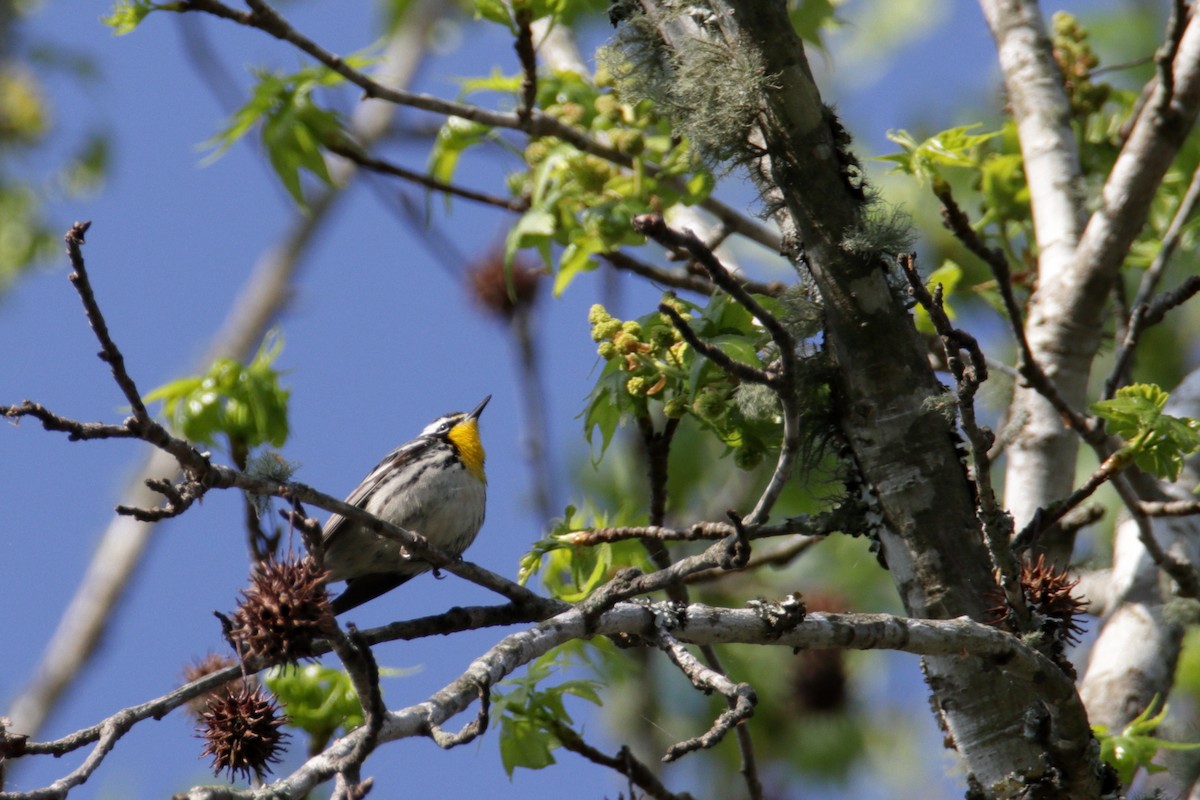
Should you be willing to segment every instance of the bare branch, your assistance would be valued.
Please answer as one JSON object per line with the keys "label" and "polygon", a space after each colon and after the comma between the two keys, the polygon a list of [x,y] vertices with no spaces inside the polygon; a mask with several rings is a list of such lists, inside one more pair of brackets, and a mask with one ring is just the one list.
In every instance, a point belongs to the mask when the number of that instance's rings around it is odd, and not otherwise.
{"label": "bare branch", "polygon": [[480,685],[478,689],[480,704],[480,709],[476,717],[462,728],[458,733],[452,734],[447,733],[434,723],[430,723],[429,734],[435,743],[443,749],[447,749],[471,742],[486,731],[488,725],[490,705],[490,688],[485,685]]}
{"label": "bare branch", "polygon": [[117,425],[102,423],[85,423],[63,417],[50,411],[40,404],[27,400],[19,405],[13,406],[0,405],[0,416],[9,418],[16,424],[21,417],[29,416],[38,420],[46,431],[67,433],[69,441],[116,438],[140,438],[128,425]]}
{"label": "bare branch", "polygon": [[533,111],[536,107],[537,87],[537,65],[533,31],[531,25],[533,13],[530,6],[516,6],[514,17],[519,32],[514,45],[522,70],[521,104],[518,111],[518,117],[524,126],[531,125]]}
{"label": "bare branch", "polygon": [[134,382],[126,370],[123,356],[111,338],[107,325],[96,301],[83,258],[81,248],[85,240],[85,235],[91,225],[91,221],[75,223],[65,237],[68,253],[73,269],[69,279],[78,292],[83,303],[88,320],[101,346],[99,357],[110,365],[114,379],[130,404],[135,418],[141,422],[149,420],[149,415]]}
{"label": "bare branch", "polygon": [[[974,455],[974,480],[978,511],[986,545],[1006,600],[1021,630],[1030,630],[1032,619],[1020,581],[1020,569],[1009,543],[1013,525],[1011,516],[999,506],[992,485],[988,452],[995,440],[993,433],[978,424],[975,413],[974,398],[979,386],[988,378],[987,363],[981,349],[973,336],[953,326],[945,310],[942,299],[942,286],[937,286],[932,297],[924,285],[916,265],[915,253],[900,256],[899,262],[915,299],[927,312],[943,344],[948,365],[956,381],[958,412],[963,431],[970,442]],[[950,218],[952,209],[956,209],[951,198],[947,198],[946,217]]]}
{"label": "bare branch", "polygon": [[[677,289],[692,291],[705,296],[711,296],[715,289],[712,281],[703,276],[686,269],[664,269],[633,258],[620,250],[601,254],[600,257],[618,269],[639,275],[655,283]],[[781,282],[776,281],[765,283],[751,280],[741,275],[735,277],[749,292],[770,296],[778,296],[787,287]]]}
{"label": "bare branch", "polygon": [[[627,746],[623,746],[616,756],[610,756],[587,744],[579,734],[568,726],[552,719],[548,723],[554,736],[565,749],[578,754],[592,762],[612,769],[627,777],[631,783],[656,800],[694,800],[689,793],[671,793],[662,783],[651,769],[636,758]],[[634,796],[631,790],[630,797]]]}
{"label": "bare branch", "polygon": [[1158,285],[1172,256],[1177,248],[1185,225],[1193,214],[1200,197],[1200,167],[1193,174],[1188,187],[1160,243],[1159,249],[1150,266],[1143,275],[1136,295],[1132,304],[1133,312],[1128,322],[1104,389],[1104,398],[1112,398],[1119,387],[1126,381],[1133,355],[1144,330],[1161,320],[1166,311],[1180,304],[1200,289],[1200,280],[1193,276],[1184,284],[1193,283],[1195,287],[1178,301],[1152,315],[1150,309],[1152,296]]}
{"label": "bare branch", "polygon": [[748,684],[731,682],[727,677],[705,666],[665,629],[659,629],[657,639],[659,646],[689,679],[695,688],[707,694],[714,690],[729,699],[733,706],[720,715],[709,730],[700,736],[677,743],[671,747],[663,758],[663,762],[670,762],[698,749],[710,748],[718,744],[733,727],[741,724],[752,716],[758,698]]}
{"label": "bare branch", "polygon": [[328,141],[323,143],[329,151],[348,160],[365,169],[382,174],[397,177],[435,191],[441,192],[483,204],[519,213],[529,209],[528,200],[501,197],[455,185],[369,155],[358,147],[335,141]]}
{"label": "bare branch", "polygon": [[1154,564],[1177,583],[1179,596],[1200,599],[1200,577],[1194,565],[1177,558],[1162,548],[1154,534],[1149,517],[1142,512],[1140,498],[1124,477],[1118,477],[1111,482],[1137,525],[1139,540]]}

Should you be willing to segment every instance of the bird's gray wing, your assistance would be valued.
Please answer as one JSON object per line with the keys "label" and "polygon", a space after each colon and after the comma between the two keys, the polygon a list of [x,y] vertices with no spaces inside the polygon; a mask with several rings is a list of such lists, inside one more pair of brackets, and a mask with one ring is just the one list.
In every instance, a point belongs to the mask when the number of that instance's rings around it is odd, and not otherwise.
{"label": "bird's gray wing", "polygon": [[[434,444],[433,439],[419,438],[399,446],[384,458],[344,500],[348,504],[363,508],[369,499],[377,490],[385,477],[393,470],[418,457]],[[322,537],[323,544],[327,546],[343,531],[352,527],[342,515],[334,513],[329,518],[323,528]]]}

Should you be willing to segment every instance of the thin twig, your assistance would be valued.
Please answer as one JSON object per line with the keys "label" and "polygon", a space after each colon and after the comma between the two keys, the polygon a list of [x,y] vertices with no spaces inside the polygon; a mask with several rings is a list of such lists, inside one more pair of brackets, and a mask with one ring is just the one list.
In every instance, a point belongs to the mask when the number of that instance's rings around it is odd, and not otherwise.
{"label": "thin twig", "polygon": [[[742,690],[733,695],[725,694],[727,712],[734,720],[733,727],[741,760],[740,771],[747,786],[749,800],[763,800],[763,787],[758,774],[757,759],[751,735],[747,726],[739,723],[753,714],[753,705],[756,701],[753,691],[748,684],[737,684],[736,689]],[[702,644],[699,648],[713,674],[724,677],[725,671],[714,645]],[[737,716],[745,711],[743,703],[746,689],[749,693],[750,710],[741,719]]]}
{"label": "thin twig", "polygon": [[[768,376],[769,384],[781,400],[783,421],[783,442],[774,471],[756,506],[746,518],[746,523],[751,526],[765,521],[791,475],[799,450],[799,409],[796,397],[796,343],[792,335],[776,317],[770,313],[737,281],[708,247],[690,231],[676,231],[667,226],[661,214],[645,214],[634,218],[633,227],[674,252],[686,253],[705,269],[714,283],[754,316],[769,333],[779,352],[779,371]],[[674,323],[677,317],[665,311]]]}
{"label": "thin twig", "polygon": [[533,111],[536,107],[537,89],[538,83],[536,53],[533,40],[533,32],[531,26],[533,12],[531,7],[527,5],[515,6],[515,20],[518,30],[517,37],[514,45],[522,70],[521,102],[518,112],[518,117],[524,126],[531,125]]}
{"label": "thin twig", "polygon": [[1131,360],[1143,331],[1161,319],[1161,314],[1154,320],[1147,318],[1151,299],[1172,256],[1179,245],[1184,227],[1194,212],[1200,197],[1200,166],[1193,172],[1188,188],[1162,238],[1159,249],[1154,259],[1143,275],[1132,305],[1133,311],[1130,316],[1110,373],[1104,387],[1104,398],[1112,398],[1119,387],[1126,381]]}
{"label": "thin twig", "polygon": [[0,405],[0,416],[7,417],[15,423],[22,417],[28,416],[37,419],[47,431],[67,433],[69,441],[117,438],[139,438],[137,433],[133,431],[126,425],[117,425],[102,423],[85,423],[63,417],[48,410],[41,404],[26,400],[19,405],[12,406]]}
{"label": "thin twig", "polygon": [[[574,729],[551,717],[547,722],[548,728],[564,749],[571,751],[598,765],[610,768],[625,776],[648,796],[661,800],[694,800],[689,793],[673,793],[666,788],[650,768],[635,757],[627,746],[623,746],[616,756],[610,756],[590,745]],[[630,798],[635,797],[631,791]]]}
{"label": "thin twig", "polygon": [[517,213],[523,212],[529,208],[529,202],[524,199],[514,199],[497,196],[449,183],[369,155],[358,148],[342,142],[327,141],[323,143],[327,150],[352,162],[365,169],[381,174],[397,177],[432,190],[437,191]]}
{"label": "thin twig", "polygon": [[[711,296],[715,290],[714,284],[704,276],[685,269],[666,269],[653,265],[632,257],[623,251],[619,250],[600,254],[600,257],[618,269],[636,274],[658,284],[677,289],[692,291],[705,296]],[[738,274],[735,278],[751,293],[769,296],[779,296],[787,288],[784,283],[777,281],[766,283],[752,280]]]}
{"label": "thin twig", "polygon": [[690,575],[684,580],[687,585],[710,582],[740,573],[751,573],[764,566],[781,567],[789,565],[798,557],[823,540],[824,537],[804,537],[774,549],[766,551],[756,551],[749,559],[743,567],[699,572]]}
{"label": "thin twig", "polygon": [[[721,539],[738,533],[731,523],[716,521],[703,521],[684,528],[673,528],[658,526],[625,526],[576,531],[557,537],[570,545],[586,546],[635,538],[655,538],[665,541],[688,541]],[[842,530],[847,517],[840,508],[814,515],[800,515],[787,518],[778,524],[747,526],[748,537],[755,540],[770,537],[800,534],[812,537],[822,537]]]}
{"label": "thin twig", "polygon": [[480,709],[475,718],[464,726],[456,733],[451,734],[446,732],[433,722],[429,722],[429,736],[441,749],[449,749],[473,741],[487,729],[490,709],[490,690],[488,686],[481,684],[478,688],[478,694],[480,702]]}
{"label": "thin twig", "polygon": [[899,257],[899,264],[907,279],[915,299],[927,312],[943,344],[947,362],[956,381],[958,411],[962,429],[969,441],[974,454],[974,482],[977,511],[984,536],[984,542],[1000,579],[1001,588],[1019,626],[1023,631],[1029,628],[1032,619],[1020,581],[1020,571],[1009,541],[1013,526],[1012,517],[998,504],[992,485],[988,451],[996,439],[991,431],[979,425],[975,415],[974,399],[979,387],[988,378],[987,363],[974,336],[954,327],[944,308],[941,285],[932,296],[923,283],[917,267],[915,253]]}
{"label": "thin twig", "polygon": [[140,421],[149,420],[149,415],[136,386],[126,370],[123,356],[114,343],[96,300],[87,272],[81,249],[85,241],[85,235],[92,223],[87,221],[75,223],[65,237],[67,252],[73,268],[73,273],[67,277],[80,295],[89,322],[101,346],[100,358],[109,364],[116,382],[130,404],[135,418]]}
{"label": "thin twig", "polygon": [[343,775],[350,788],[361,785],[359,771],[366,758],[376,748],[387,710],[381,695],[379,667],[367,641],[353,624],[348,624],[345,634],[335,628],[329,639],[332,648],[346,669],[358,695],[363,714],[365,734],[356,740],[349,752],[339,760],[338,772]]}
{"label": "thin twig", "polygon": [[1111,482],[1137,525],[1139,539],[1153,562],[1177,583],[1179,596],[1200,599],[1200,578],[1193,564],[1178,559],[1163,549],[1154,535],[1149,517],[1141,511],[1141,503],[1136,493],[1123,476],[1118,476]]}
{"label": "thin twig", "polygon": [[742,381],[769,386],[775,385],[776,380],[763,370],[732,358],[722,350],[699,338],[686,319],[675,308],[663,302],[657,309],[667,316],[685,341],[699,353],[732,376]]}
{"label": "thin twig", "polygon": [[1129,455],[1119,452],[1105,459],[1097,469],[1077,488],[1067,498],[1048,509],[1040,509],[1020,533],[1013,539],[1012,546],[1014,550],[1021,552],[1035,546],[1040,532],[1050,527],[1077,507],[1100,487],[1111,480],[1130,464]]}
{"label": "thin twig", "polygon": [[1095,438],[1095,427],[1064,400],[1053,381],[1045,373],[1036,359],[1026,336],[1020,308],[1014,294],[1008,260],[999,250],[987,247],[971,225],[966,215],[957,204],[948,183],[940,182],[934,185],[934,192],[943,205],[943,218],[945,226],[972,252],[978,256],[991,268],[1006,309],[1006,315],[1018,347],[1018,371],[1031,387],[1049,401],[1078,434],[1090,441]]}
{"label": "thin twig", "polygon": [[706,693],[716,691],[731,701],[732,706],[717,717],[710,729],[703,734],[677,743],[669,748],[662,761],[671,762],[693,751],[712,747],[719,743],[730,730],[753,716],[757,698],[751,686],[744,683],[735,683],[722,674],[706,666],[690,653],[682,643],[666,630],[660,629],[657,636],[659,646],[689,679],[695,688]]}

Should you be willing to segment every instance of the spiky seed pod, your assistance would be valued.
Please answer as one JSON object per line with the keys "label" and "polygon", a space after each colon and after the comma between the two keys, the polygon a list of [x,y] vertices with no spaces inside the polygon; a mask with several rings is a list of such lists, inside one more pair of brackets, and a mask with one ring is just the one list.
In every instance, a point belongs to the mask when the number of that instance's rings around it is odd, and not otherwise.
{"label": "spiky seed pod", "polygon": [[[1049,653],[1067,674],[1074,675],[1074,670],[1065,656],[1066,646],[1078,643],[1078,638],[1085,630],[1080,620],[1085,608],[1084,603],[1070,593],[1078,583],[1078,579],[1071,579],[1068,573],[1047,562],[1043,553],[1033,562],[1022,562],[1020,580],[1023,594],[1041,633],[1046,636],[1050,644]],[[983,622],[1003,630],[1014,631],[1010,609],[1001,590],[997,589],[988,593],[987,599],[994,604],[985,611]]]}
{"label": "spiky seed pod", "polygon": [[1033,611],[1045,620],[1045,632],[1066,645],[1078,644],[1079,637],[1085,630],[1079,619],[1085,610],[1085,604],[1070,593],[1079,582],[1078,578],[1072,580],[1066,571],[1057,569],[1053,564],[1047,564],[1043,553],[1033,564],[1023,564],[1021,580],[1023,589]]}
{"label": "spiky seed pod", "polygon": [[498,253],[493,253],[469,269],[470,293],[478,305],[486,311],[503,320],[511,319],[518,310],[530,307],[536,299],[540,280],[545,271],[535,269],[515,260],[506,268],[503,257]]}
{"label": "spiky seed pod", "polygon": [[206,741],[200,757],[212,756],[214,773],[227,770],[231,779],[240,774],[247,780],[252,772],[260,780],[270,772],[270,765],[279,762],[278,750],[288,734],[279,729],[287,720],[280,715],[273,697],[262,688],[250,689],[243,686],[239,691],[211,697],[201,717],[202,726],[196,732]]}
{"label": "spiky seed pod", "polygon": [[[246,687],[257,688],[257,682],[253,677],[247,678],[239,677],[202,695],[195,697],[188,701],[187,708],[197,719],[201,719],[210,698],[232,693],[236,694]],[[237,662],[226,656],[210,652],[203,658],[184,666],[184,682],[189,683],[236,664]]]}
{"label": "spiky seed pod", "polygon": [[233,616],[229,635],[242,658],[259,656],[273,663],[296,664],[302,659],[315,657],[315,641],[332,630],[334,626],[333,615],[325,583],[328,573],[317,568],[311,559],[306,557],[298,561],[269,561],[256,564],[250,587],[242,592],[243,599]]}

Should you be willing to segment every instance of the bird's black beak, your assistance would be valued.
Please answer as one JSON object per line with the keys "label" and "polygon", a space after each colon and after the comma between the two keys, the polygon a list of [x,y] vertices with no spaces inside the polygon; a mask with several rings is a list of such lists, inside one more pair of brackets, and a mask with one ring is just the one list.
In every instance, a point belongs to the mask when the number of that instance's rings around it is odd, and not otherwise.
{"label": "bird's black beak", "polygon": [[492,395],[488,395],[483,399],[473,411],[468,414],[468,419],[477,420],[491,399]]}

